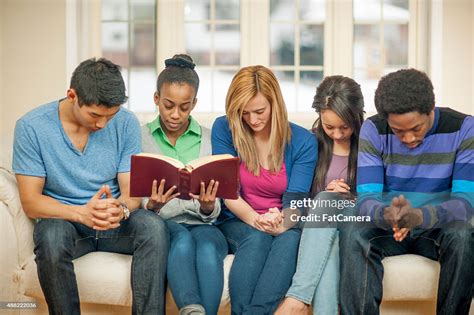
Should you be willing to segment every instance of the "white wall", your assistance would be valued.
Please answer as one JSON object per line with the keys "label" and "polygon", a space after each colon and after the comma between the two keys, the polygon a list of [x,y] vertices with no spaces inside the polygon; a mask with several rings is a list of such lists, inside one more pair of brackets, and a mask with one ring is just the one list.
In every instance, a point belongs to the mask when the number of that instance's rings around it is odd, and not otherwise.
{"label": "white wall", "polygon": [[443,29],[442,44],[443,48],[442,55],[442,106],[448,106],[466,113],[474,114],[474,96],[473,92],[474,82],[474,27],[473,23],[474,15],[474,3],[470,0],[445,0],[443,4]]}
{"label": "white wall", "polygon": [[[69,75],[67,71],[66,38],[75,34],[66,34],[66,2],[71,0],[0,0],[0,147],[0,163],[10,165],[12,139],[14,126],[17,119],[28,111],[41,104],[64,96],[68,85]],[[432,70],[438,69],[439,79],[435,83],[441,94],[440,105],[447,106],[474,115],[474,3],[470,0],[433,0],[434,4],[440,5],[442,9],[440,22],[442,26],[437,32],[442,44],[438,46],[440,51],[438,61],[432,63]],[[292,118],[308,128],[314,119],[313,115],[302,115]],[[201,119],[205,125],[209,125],[213,120],[203,116]]]}
{"label": "white wall", "polygon": [[66,53],[65,0],[3,0],[0,14],[3,32],[0,38],[1,42],[0,64],[2,68],[0,81],[2,88],[0,106],[2,110],[1,123],[2,146],[0,155],[5,165],[10,165],[12,140],[14,127],[16,120],[25,113],[39,105],[64,96],[68,85],[66,74]]}
{"label": "white wall", "polygon": [[2,76],[3,70],[3,30],[4,18],[3,1],[0,1],[0,162],[0,166],[3,165],[3,152],[5,147],[4,142],[7,139],[4,135],[4,131],[2,127],[4,125],[3,116],[4,107],[3,106],[3,74]]}

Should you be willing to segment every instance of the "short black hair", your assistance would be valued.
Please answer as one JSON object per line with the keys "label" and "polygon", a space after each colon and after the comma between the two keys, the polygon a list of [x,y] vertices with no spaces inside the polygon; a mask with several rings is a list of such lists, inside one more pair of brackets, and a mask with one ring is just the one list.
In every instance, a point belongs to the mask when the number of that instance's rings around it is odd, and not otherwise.
{"label": "short black hair", "polygon": [[384,76],[379,82],[375,94],[374,100],[377,111],[383,118],[387,118],[389,114],[404,114],[410,112],[418,112],[421,114],[428,114],[434,109],[435,100],[432,83],[428,76],[423,72],[415,69],[402,69]]}
{"label": "short black hair", "polygon": [[195,65],[192,58],[188,55],[184,54],[176,54],[172,58],[165,60],[166,67],[159,75],[157,81],[157,93],[160,94],[160,90],[163,84],[167,83],[171,83],[188,84],[195,89],[195,94],[196,96],[198,91],[199,85],[199,77],[194,69]]}
{"label": "short black hair", "polygon": [[124,81],[120,71],[120,67],[109,60],[104,58],[97,59],[91,58],[80,63],[78,67],[74,71],[71,78],[70,88],[75,90],[78,97],[79,106],[86,105],[101,105],[110,108],[124,104],[127,100]]}

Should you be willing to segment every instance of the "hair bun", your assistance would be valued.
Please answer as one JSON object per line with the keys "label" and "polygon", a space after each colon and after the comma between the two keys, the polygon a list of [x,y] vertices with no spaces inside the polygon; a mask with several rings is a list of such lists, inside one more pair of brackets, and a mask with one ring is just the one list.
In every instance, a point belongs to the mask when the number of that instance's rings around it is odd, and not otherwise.
{"label": "hair bun", "polygon": [[167,67],[171,66],[175,66],[183,68],[188,68],[193,69],[195,68],[195,64],[194,63],[178,57],[179,58],[170,58],[165,60],[165,66]]}

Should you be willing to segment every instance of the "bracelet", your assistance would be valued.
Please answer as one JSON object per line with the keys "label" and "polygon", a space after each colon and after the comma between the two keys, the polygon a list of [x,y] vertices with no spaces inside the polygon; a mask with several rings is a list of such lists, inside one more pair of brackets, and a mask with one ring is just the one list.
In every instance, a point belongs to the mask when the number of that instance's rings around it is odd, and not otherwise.
{"label": "bracelet", "polygon": [[130,216],[130,211],[128,207],[125,202],[120,202],[120,205],[123,211],[123,216],[122,221],[127,220]]}

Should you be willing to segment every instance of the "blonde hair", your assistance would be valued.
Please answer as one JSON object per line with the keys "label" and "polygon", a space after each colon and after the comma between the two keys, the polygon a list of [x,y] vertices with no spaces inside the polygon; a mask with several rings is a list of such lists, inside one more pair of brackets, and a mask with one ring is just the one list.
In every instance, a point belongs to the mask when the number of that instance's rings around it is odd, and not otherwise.
{"label": "blonde hair", "polygon": [[245,67],[238,71],[231,83],[227,94],[225,107],[227,118],[232,135],[234,145],[241,159],[251,173],[257,176],[260,174],[260,160],[257,153],[255,141],[254,141],[251,128],[244,122],[242,117],[244,108],[251,99],[260,93],[270,102],[271,115],[270,152],[268,159],[269,168],[272,173],[279,172],[283,163],[285,147],[291,138],[291,131],[286,108],[278,81],[272,71],[261,65],[253,66]]}

